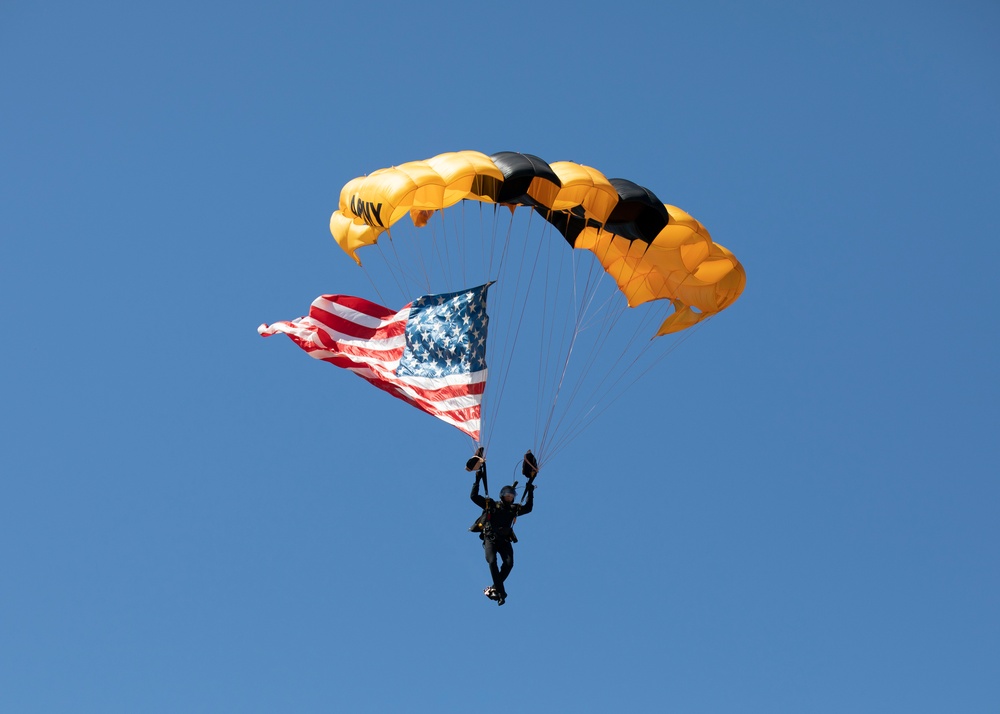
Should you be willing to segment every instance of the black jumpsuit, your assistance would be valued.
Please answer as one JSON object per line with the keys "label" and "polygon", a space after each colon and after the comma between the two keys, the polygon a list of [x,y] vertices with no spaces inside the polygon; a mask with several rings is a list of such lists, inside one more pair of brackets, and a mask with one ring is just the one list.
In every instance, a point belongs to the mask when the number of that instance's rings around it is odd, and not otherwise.
{"label": "black jumpsuit", "polygon": [[[512,569],[514,562],[513,547],[511,541],[513,523],[517,516],[531,512],[533,505],[533,489],[528,488],[525,504],[498,502],[494,501],[481,535],[486,559],[489,565],[494,588],[500,597],[506,598],[504,582]],[[479,507],[485,509],[491,500],[479,495],[479,479],[474,484],[471,493],[471,500]],[[499,569],[496,563],[498,553],[503,563]]]}

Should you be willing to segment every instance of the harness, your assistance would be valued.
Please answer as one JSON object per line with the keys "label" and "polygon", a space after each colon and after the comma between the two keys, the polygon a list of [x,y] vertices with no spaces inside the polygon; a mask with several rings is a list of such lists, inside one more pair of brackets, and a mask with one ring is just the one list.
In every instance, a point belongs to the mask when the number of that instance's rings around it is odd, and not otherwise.
{"label": "harness", "polygon": [[[478,533],[481,540],[488,537],[492,540],[494,536],[491,525],[492,516],[498,506],[497,502],[487,497],[486,506],[480,515],[469,529],[470,532]],[[519,508],[517,508],[511,521],[509,532],[509,539],[511,543],[517,543],[518,541],[513,529],[517,519]]]}

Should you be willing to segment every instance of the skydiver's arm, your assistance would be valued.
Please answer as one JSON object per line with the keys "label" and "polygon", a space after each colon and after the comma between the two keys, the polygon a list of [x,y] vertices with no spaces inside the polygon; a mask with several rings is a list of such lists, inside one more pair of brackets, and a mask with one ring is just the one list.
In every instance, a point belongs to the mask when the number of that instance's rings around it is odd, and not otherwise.
{"label": "skydiver's arm", "polygon": [[479,494],[480,477],[478,473],[471,491],[470,498],[475,504],[481,508],[486,508],[487,503],[487,499]]}
{"label": "skydiver's arm", "polygon": [[526,487],[526,493],[527,495],[525,503],[519,507],[518,515],[524,515],[531,512],[533,505],[533,498],[534,486],[532,485]]}

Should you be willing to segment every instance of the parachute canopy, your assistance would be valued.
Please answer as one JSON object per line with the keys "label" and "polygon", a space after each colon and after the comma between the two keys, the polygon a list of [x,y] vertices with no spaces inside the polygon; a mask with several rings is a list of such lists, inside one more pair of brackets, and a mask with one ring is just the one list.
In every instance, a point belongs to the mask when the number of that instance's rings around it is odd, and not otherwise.
{"label": "parachute canopy", "polygon": [[331,231],[339,246],[360,264],[358,249],[373,244],[398,221],[408,215],[416,226],[425,226],[433,213],[465,200],[532,208],[559,231],[570,247],[591,252],[618,287],[630,308],[655,300],[669,300],[675,309],[658,328],[657,336],[681,331],[727,308],[742,294],[746,279],[742,265],[730,251],[715,242],[700,222],[679,208],[661,203],[653,192],[626,179],[609,179],[596,169],[571,162],[548,163],[530,154],[502,152],[490,156],[474,151],[458,151],[379,170],[348,182],[341,190],[339,208],[331,217]]}

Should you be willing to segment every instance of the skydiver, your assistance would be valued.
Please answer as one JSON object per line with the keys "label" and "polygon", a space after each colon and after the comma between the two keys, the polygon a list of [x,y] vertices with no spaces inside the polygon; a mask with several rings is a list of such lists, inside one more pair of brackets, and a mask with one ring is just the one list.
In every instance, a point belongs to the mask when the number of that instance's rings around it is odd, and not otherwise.
{"label": "skydiver", "polygon": [[[521,471],[528,479],[525,489],[527,499],[525,504],[515,504],[517,481],[512,485],[506,485],[501,489],[499,502],[479,494],[480,481],[487,483],[486,464],[481,447],[467,463],[467,470],[476,469],[476,477],[470,496],[471,500],[484,511],[470,530],[478,532],[483,544],[485,557],[490,569],[493,584],[484,589],[484,594],[501,606],[505,603],[507,596],[504,583],[514,565],[513,543],[518,542],[512,528],[518,516],[531,512],[533,505],[534,479],[538,471],[537,463],[530,450],[525,455]],[[497,554],[501,557],[502,565],[497,567]]]}

